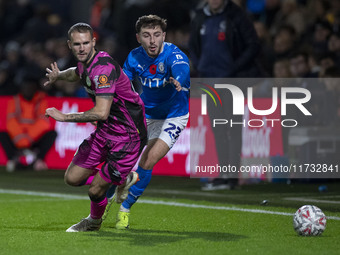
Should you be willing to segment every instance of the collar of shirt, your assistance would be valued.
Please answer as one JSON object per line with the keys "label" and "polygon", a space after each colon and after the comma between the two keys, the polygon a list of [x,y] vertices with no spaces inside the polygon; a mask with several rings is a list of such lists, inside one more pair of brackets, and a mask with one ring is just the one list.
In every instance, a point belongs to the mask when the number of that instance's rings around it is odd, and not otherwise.
{"label": "collar of shirt", "polygon": [[222,13],[224,10],[228,2],[228,0],[225,0],[223,5],[216,13],[212,13],[210,9],[209,4],[205,5],[203,9],[204,14],[208,16],[211,16]]}

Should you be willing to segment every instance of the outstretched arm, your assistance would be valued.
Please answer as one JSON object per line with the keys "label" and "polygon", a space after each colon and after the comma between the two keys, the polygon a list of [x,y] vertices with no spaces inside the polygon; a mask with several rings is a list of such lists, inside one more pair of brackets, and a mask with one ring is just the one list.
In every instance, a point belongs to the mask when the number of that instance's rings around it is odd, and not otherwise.
{"label": "outstretched arm", "polygon": [[190,84],[188,87],[188,80],[190,80],[190,71],[189,62],[187,58],[184,54],[173,54],[177,57],[172,56],[171,59],[172,61],[170,82],[174,85],[177,91],[182,91],[180,90],[188,91]]}
{"label": "outstretched arm", "polygon": [[79,80],[80,79],[76,72],[75,73],[76,67],[72,67],[68,69],[61,71],[59,69],[56,62],[53,63],[51,63],[51,69],[47,68],[46,69],[46,76],[48,79],[49,80],[45,82],[44,85],[45,86],[52,84],[56,81],[59,80],[65,80],[70,82],[74,82]]}
{"label": "outstretched arm", "polygon": [[85,122],[102,121],[107,119],[110,113],[110,110],[113,99],[113,96],[96,96],[96,105],[91,109],[85,112],[71,113],[63,113],[58,110],[54,107],[46,109],[46,111],[45,115],[53,118],[58,121],[63,122]]}

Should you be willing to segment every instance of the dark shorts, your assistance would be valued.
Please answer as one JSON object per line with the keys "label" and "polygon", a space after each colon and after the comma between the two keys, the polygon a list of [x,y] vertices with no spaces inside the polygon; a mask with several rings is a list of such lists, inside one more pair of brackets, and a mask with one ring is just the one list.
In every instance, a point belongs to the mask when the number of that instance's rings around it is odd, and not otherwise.
{"label": "dark shorts", "polygon": [[106,182],[118,185],[123,184],[127,176],[135,165],[144,146],[145,146],[144,142],[138,141],[131,141],[127,139],[123,140],[118,138],[114,140],[103,137],[94,132],[86,139],[82,143],[79,147],[72,161],[77,166],[88,169],[94,169],[100,164],[104,163],[101,168],[100,175]]}

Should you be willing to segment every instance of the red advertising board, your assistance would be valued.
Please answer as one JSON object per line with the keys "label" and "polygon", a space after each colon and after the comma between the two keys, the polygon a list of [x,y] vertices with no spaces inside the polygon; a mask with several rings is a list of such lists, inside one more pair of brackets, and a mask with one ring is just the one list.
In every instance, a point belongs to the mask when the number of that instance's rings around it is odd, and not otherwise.
{"label": "red advertising board", "polygon": [[[271,156],[282,156],[283,154],[282,134],[280,108],[279,107],[271,114],[264,116],[256,115],[249,110],[248,104],[246,101],[245,106],[245,112],[244,119],[245,125],[242,132],[242,158],[267,158]],[[271,108],[272,104],[272,98],[255,98],[253,101],[253,105],[255,109],[260,110],[266,110]]]}
{"label": "red advertising board", "polygon": [[[65,170],[72,159],[79,145],[95,128],[91,123],[73,123],[57,122],[52,119],[52,125],[54,129],[58,134],[54,145],[46,156],[46,164],[51,169],[60,169]],[[189,166],[190,132],[190,130],[188,126],[182,133],[178,141],[169,153],[159,162],[158,162],[153,171],[153,174],[160,175],[185,176],[190,176]],[[55,107],[63,112],[76,112],[89,110],[94,105],[90,99],[74,98],[64,98],[48,97],[48,107]],[[0,113],[0,131],[6,131],[6,113],[7,103],[10,97],[0,97],[1,110]],[[7,161],[3,148],[0,145],[0,164],[5,165]]]}
{"label": "red advertising board", "polygon": [[[192,98],[190,104],[191,119],[177,142],[167,155],[154,167],[153,174],[158,175],[185,176],[190,176],[190,159],[193,165],[204,165],[210,162],[217,162],[217,158],[215,146],[215,141],[208,115],[204,116],[200,115],[200,98]],[[265,119],[280,119],[280,114],[279,109],[267,117],[252,115],[246,106],[244,120],[247,122],[252,119],[260,119],[266,124],[261,127],[249,127],[247,124],[243,129],[242,158],[263,158],[283,154],[282,149],[282,140],[281,127],[280,123],[276,122],[273,128]],[[54,129],[58,135],[54,145],[48,153],[46,157],[46,162],[49,168],[54,169],[66,169],[79,145],[95,128],[91,123],[65,123],[52,120],[52,124]],[[71,112],[86,111],[94,105],[90,99],[74,98],[64,98],[48,97],[48,107],[55,107],[63,112]],[[0,131],[6,130],[6,111],[7,103],[10,97],[1,97],[0,100],[1,109],[0,114]],[[268,109],[271,105],[271,99],[253,99],[254,106],[258,109]],[[0,145],[0,164],[5,165],[7,160],[2,147]],[[253,126],[259,125],[260,122],[252,122]]]}

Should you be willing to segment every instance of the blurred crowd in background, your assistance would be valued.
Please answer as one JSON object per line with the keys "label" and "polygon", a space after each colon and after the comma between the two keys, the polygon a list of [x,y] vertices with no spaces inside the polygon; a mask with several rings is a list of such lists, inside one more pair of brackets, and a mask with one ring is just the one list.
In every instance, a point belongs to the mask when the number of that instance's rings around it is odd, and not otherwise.
{"label": "blurred crowd in background", "polygon": [[[191,31],[190,26],[196,9],[201,8],[206,1],[192,0],[107,0],[69,1],[61,0],[57,1],[27,0],[0,0],[0,95],[14,95],[18,92],[25,79],[36,79],[40,86],[48,95],[60,97],[65,96],[85,97],[86,95],[80,84],[76,84],[59,81],[51,87],[43,88],[42,85],[45,80],[45,70],[51,62],[56,61],[61,70],[76,65],[66,42],[67,29],[75,23],[80,21],[89,23],[94,29],[97,40],[97,49],[107,51],[122,65],[130,50],[138,46],[135,36],[135,22],[139,16],[147,14],[156,14],[168,20],[167,36],[166,40],[175,44],[190,56],[189,41]],[[340,0],[232,0],[243,8],[252,21],[262,46],[261,50],[257,57],[262,67],[264,77],[293,78],[340,77]],[[324,89],[333,94],[339,94],[340,85],[332,84],[324,84]],[[80,19],[85,14],[79,15],[77,5],[86,3],[90,6],[86,10],[87,20]],[[260,96],[265,96],[268,91],[260,88],[257,92]],[[194,68],[192,68],[192,78],[196,75]],[[84,8],[79,8],[79,12],[84,12]]]}

